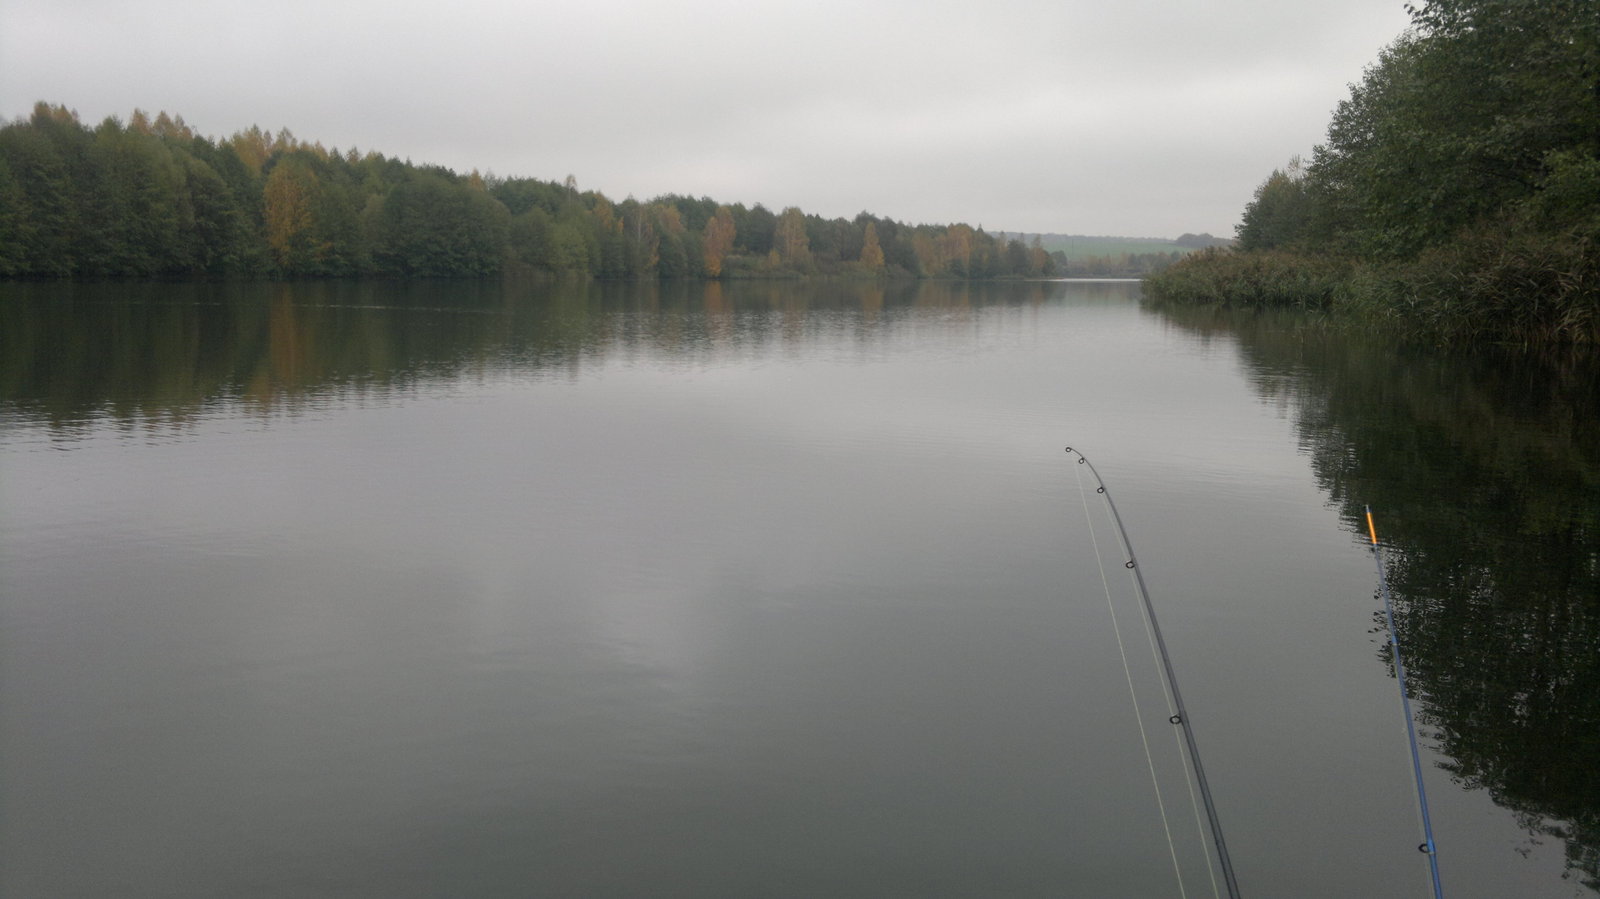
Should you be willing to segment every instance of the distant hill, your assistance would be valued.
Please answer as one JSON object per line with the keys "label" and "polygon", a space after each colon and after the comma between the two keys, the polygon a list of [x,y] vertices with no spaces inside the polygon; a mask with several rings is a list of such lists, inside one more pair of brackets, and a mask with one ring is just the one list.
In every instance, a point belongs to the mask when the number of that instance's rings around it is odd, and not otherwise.
{"label": "distant hill", "polygon": [[1048,233],[1027,233],[1005,232],[1006,239],[1017,238],[1030,245],[1036,235],[1045,251],[1060,254],[1070,261],[1096,258],[1159,253],[1186,252],[1204,247],[1231,245],[1232,239],[1214,237],[1208,233],[1194,234],[1186,233],[1175,239],[1110,236],[1095,236]]}

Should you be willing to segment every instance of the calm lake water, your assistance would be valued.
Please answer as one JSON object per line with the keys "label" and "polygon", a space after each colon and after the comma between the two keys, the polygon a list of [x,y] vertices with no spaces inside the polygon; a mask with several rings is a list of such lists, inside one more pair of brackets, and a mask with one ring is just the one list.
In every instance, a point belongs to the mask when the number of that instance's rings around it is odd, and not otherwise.
{"label": "calm lake water", "polygon": [[1142,307],[1137,284],[568,286],[500,283],[0,287],[0,894],[7,896],[1180,896],[1212,895],[1203,845],[1130,579],[1099,499],[1063,447],[1082,450],[1109,483],[1161,620],[1243,892],[1254,897],[1423,896],[1429,889],[1397,685],[1384,650],[1361,508],[1373,505],[1398,607],[1446,893],[1490,897],[1593,896],[1600,854],[1600,379],[1594,360],[1488,353],[1457,359],[1270,322]]}

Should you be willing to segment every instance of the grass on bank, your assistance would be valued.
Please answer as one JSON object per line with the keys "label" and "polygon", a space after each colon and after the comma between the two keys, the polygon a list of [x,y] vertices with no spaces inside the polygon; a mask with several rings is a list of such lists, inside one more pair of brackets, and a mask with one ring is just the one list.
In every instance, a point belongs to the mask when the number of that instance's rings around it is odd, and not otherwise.
{"label": "grass on bank", "polygon": [[1396,330],[1410,336],[1454,342],[1499,341],[1522,343],[1600,343],[1600,235],[1586,230],[1557,235],[1512,233],[1481,227],[1405,262],[1372,262],[1327,255],[1279,250],[1249,251],[1214,249],[1194,253],[1144,280],[1146,294],[1161,301],[1260,309],[1283,308],[1325,312],[1336,322]]}

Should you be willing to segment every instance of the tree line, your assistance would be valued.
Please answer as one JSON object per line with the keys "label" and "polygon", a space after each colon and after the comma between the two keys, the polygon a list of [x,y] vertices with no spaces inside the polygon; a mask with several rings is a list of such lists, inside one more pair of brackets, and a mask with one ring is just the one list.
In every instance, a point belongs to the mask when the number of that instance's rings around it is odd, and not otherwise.
{"label": "tree line", "polygon": [[1280,305],[1349,311],[1359,319],[1398,322],[1418,331],[1466,339],[1481,337],[1590,342],[1600,340],[1600,5],[1591,0],[1432,0],[1409,9],[1413,24],[1385,50],[1335,110],[1325,138],[1307,161],[1293,160],[1261,182],[1237,229],[1237,250],[1200,252],[1146,283],[1151,293],[1173,299],[1255,306]]}
{"label": "tree line", "polygon": [[670,194],[642,203],[630,197],[618,203],[574,183],[458,172],[355,149],[344,151],[253,127],[221,140],[197,134],[180,117],[135,111],[126,122],[111,116],[91,128],[64,106],[39,102],[30,116],[0,126],[0,278],[248,276],[253,277],[471,277],[517,268],[611,279],[782,277],[848,274],[974,279],[1054,276],[1060,261],[1039,245],[963,225],[910,225],[868,214],[829,220],[791,206],[776,213],[766,208]]}
{"label": "tree line", "polygon": [[1186,254],[1182,249],[1166,252],[1130,253],[1088,255],[1065,259],[1060,265],[1061,274],[1068,277],[1107,277],[1128,278],[1139,277],[1160,271],[1180,260]]}

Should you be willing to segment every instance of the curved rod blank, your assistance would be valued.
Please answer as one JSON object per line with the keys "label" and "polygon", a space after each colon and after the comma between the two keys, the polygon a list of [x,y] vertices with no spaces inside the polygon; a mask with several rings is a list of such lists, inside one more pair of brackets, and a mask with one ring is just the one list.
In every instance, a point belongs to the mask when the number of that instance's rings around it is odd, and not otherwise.
{"label": "curved rod blank", "polygon": [[1078,455],[1078,464],[1084,464],[1093,475],[1111,515],[1127,558],[1126,567],[1132,570],[1140,598],[1144,606],[1158,650],[1174,706],[1173,722],[1181,727],[1192,767],[1205,809],[1220,865],[1230,898],[1237,899],[1240,894],[1228,851],[1226,847],[1219,819],[1204,772],[1192,728],[1182,700],[1176,676],[1136,559],[1119,515],[1104,482],[1086,456],[1070,447],[1066,447],[1066,453]]}

